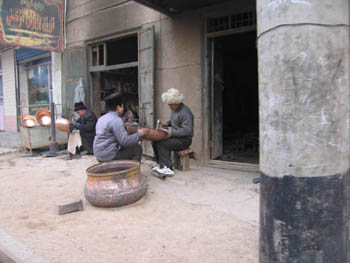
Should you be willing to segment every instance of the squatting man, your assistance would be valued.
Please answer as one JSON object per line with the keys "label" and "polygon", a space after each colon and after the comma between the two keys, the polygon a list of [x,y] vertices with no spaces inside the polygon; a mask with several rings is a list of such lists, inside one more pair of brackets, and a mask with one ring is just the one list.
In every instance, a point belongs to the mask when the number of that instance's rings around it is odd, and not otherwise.
{"label": "squatting man", "polygon": [[151,142],[154,152],[157,164],[152,170],[157,173],[166,176],[173,176],[174,172],[171,157],[171,151],[178,151],[186,149],[191,145],[194,132],[194,118],[190,109],[183,103],[184,95],[177,90],[172,88],[162,94],[162,101],[168,104],[171,111],[170,120],[161,126],[169,134],[165,140]]}
{"label": "squatting man", "polygon": [[96,115],[91,111],[87,109],[83,102],[78,102],[74,104],[74,111],[78,113],[80,117],[76,122],[74,122],[70,123],[70,132],[71,132],[76,129],[80,131],[80,134],[82,142],[82,146],[80,150],[80,154],[83,155],[87,154],[92,155],[93,153],[93,143],[95,135],[95,127],[97,120]]}
{"label": "squatting man", "polygon": [[105,98],[106,107],[108,112],[99,118],[96,125],[96,134],[93,145],[94,154],[99,162],[103,162],[113,160],[134,160],[141,161],[142,153],[142,148],[138,141],[142,138],[141,137],[150,133],[148,128],[139,128],[136,133],[129,135],[128,134],[125,128],[125,124],[121,116],[123,116],[125,101],[121,93],[115,92]]}

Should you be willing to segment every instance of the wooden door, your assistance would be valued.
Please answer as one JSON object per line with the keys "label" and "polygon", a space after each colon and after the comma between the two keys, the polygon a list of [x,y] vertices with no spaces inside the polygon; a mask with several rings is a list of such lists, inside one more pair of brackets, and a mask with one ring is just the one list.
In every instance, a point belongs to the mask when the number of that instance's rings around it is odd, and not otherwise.
{"label": "wooden door", "polygon": [[222,99],[223,89],[222,77],[223,70],[222,57],[219,51],[215,46],[215,39],[209,39],[210,57],[210,66],[209,68],[211,77],[210,75],[211,99],[211,106],[210,104],[211,112],[211,159],[215,159],[223,154],[223,97]]}

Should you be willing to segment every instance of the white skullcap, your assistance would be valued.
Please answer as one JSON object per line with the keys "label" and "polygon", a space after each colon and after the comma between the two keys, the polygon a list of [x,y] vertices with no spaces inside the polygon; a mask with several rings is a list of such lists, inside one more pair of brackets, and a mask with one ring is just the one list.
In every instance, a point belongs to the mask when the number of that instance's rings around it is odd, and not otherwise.
{"label": "white skullcap", "polygon": [[179,104],[183,102],[184,96],[183,94],[179,92],[179,90],[172,88],[162,94],[162,101],[168,104]]}

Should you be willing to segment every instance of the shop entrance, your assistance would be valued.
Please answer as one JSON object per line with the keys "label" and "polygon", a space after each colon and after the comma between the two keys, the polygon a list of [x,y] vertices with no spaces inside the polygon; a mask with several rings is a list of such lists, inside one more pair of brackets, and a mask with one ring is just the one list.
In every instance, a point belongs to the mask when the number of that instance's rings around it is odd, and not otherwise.
{"label": "shop entrance", "polygon": [[259,126],[258,113],[259,109],[258,102],[258,79],[256,39],[256,31],[248,31],[209,39],[209,44],[211,56],[210,78],[211,80],[211,97],[210,106],[211,110],[210,119],[210,139],[211,143],[210,148],[210,159],[224,161],[242,163],[255,164],[259,164]]}
{"label": "shop entrance", "polygon": [[[125,104],[133,118],[131,122],[144,127],[154,127],[154,27],[148,27],[132,34],[93,43],[89,47],[89,67],[92,90],[92,108],[97,116],[105,114],[106,110],[104,102],[104,98],[114,92],[118,92],[122,94],[125,99]],[[153,151],[150,142],[145,141],[143,144],[143,155],[153,156]],[[130,122],[128,121],[124,119],[125,122]]]}

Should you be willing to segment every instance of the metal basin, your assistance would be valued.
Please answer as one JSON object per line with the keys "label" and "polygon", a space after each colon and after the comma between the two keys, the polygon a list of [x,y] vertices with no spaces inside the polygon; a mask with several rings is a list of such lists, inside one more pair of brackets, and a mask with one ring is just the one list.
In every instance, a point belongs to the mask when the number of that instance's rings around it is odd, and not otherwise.
{"label": "metal basin", "polygon": [[69,132],[70,130],[69,129],[70,121],[68,119],[62,118],[58,118],[56,121],[56,128],[61,131],[64,132],[70,133]]}
{"label": "metal basin", "polygon": [[[150,131],[150,133],[142,137],[142,139],[152,141],[157,141],[165,139],[167,135],[168,134],[164,131],[152,128],[148,128]],[[139,127],[135,125],[125,125],[126,127],[126,129],[129,135],[137,132],[137,131]]]}
{"label": "metal basin", "polygon": [[23,117],[22,115],[21,122],[22,126],[29,128],[31,128],[35,126],[37,122],[35,117],[31,115],[24,115]]}
{"label": "metal basin", "polygon": [[49,110],[45,109],[40,109],[42,110],[37,111],[35,116],[38,123],[42,126],[50,126],[51,124],[51,112]]}
{"label": "metal basin", "polygon": [[92,205],[100,207],[116,207],[130,204],[138,200],[143,197],[147,190],[147,177],[140,172],[140,164],[138,161],[126,160],[118,160],[98,164],[90,167],[86,170],[87,176],[87,180],[85,184],[84,193],[85,197]]}

